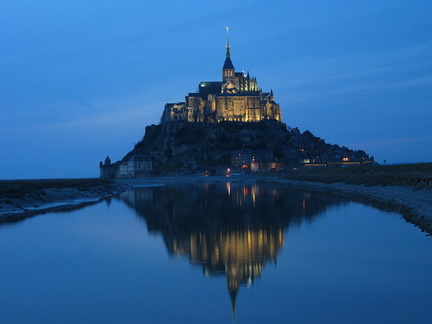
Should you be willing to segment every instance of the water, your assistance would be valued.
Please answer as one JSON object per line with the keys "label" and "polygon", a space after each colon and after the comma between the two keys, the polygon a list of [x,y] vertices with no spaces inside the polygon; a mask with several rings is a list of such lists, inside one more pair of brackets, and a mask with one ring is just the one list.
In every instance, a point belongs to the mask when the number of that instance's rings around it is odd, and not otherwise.
{"label": "water", "polygon": [[111,200],[74,211],[41,215],[20,222],[0,225],[0,323],[277,323],[432,323],[432,239],[405,221],[399,215],[330,195],[303,191],[295,191],[276,186],[249,186],[229,184],[199,184],[136,189]]}

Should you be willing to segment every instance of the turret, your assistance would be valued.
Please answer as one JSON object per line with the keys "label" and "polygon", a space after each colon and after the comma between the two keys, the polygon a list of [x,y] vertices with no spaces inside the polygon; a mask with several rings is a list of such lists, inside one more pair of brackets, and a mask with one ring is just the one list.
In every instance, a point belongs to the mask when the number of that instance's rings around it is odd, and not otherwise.
{"label": "turret", "polygon": [[111,161],[108,155],[105,160],[105,164],[103,165],[108,166],[112,165],[111,164]]}

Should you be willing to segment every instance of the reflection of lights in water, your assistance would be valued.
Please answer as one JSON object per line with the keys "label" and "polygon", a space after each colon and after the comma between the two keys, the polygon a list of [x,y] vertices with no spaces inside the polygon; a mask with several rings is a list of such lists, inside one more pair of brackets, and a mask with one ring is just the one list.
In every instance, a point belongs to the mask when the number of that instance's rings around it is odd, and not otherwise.
{"label": "reflection of lights in water", "polygon": [[240,208],[241,206],[242,208],[243,204],[244,199],[239,191],[236,191],[236,196],[237,200],[236,198],[237,204]]}
{"label": "reflection of lights in water", "polygon": [[[332,201],[321,200],[315,201],[313,194],[259,185],[250,185],[245,188],[243,184],[227,182],[216,186],[207,182],[201,187],[168,186],[161,189],[148,188],[125,192],[120,196],[130,206],[135,206],[139,215],[145,219],[154,232],[162,234],[170,255],[185,256],[193,266],[200,265],[206,277],[225,276],[227,281],[229,294],[235,310],[235,299],[241,287],[253,287],[255,281],[261,277],[262,272],[267,265],[272,263],[276,265],[277,258],[284,244],[284,232],[290,225],[299,226],[307,208],[311,212],[315,213],[330,205]],[[226,215],[234,216],[227,219]],[[307,222],[312,218],[308,215]]]}
{"label": "reflection of lights in water", "polygon": [[253,278],[249,277],[247,282],[247,286],[248,288],[251,287],[253,282],[252,283],[252,279]]}
{"label": "reflection of lights in water", "polygon": [[[141,201],[140,207],[143,217],[148,219],[154,230],[159,230],[163,235],[170,253],[179,256],[187,256],[192,265],[202,265],[203,273],[206,277],[225,276],[227,281],[227,287],[235,313],[235,306],[236,298],[241,286],[251,288],[256,280],[260,278],[263,270],[270,263],[276,264],[277,256],[283,247],[284,239],[284,230],[288,225],[291,216],[282,216],[282,210],[288,210],[291,206],[291,196],[283,200],[284,208],[280,208],[275,202],[280,203],[274,198],[287,197],[277,188],[272,188],[256,185],[245,186],[238,183],[227,182],[218,188],[208,183],[203,184],[203,193],[199,192],[189,195],[187,190],[167,187],[168,195],[163,191],[151,190],[135,191],[136,195],[128,194],[122,194],[125,200],[131,200],[131,204],[136,204],[135,199]],[[307,202],[313,197],[309,194],[296,193],[296,202],[293,209],[298,214],[302,214],[308,204],[308,208],[315,207]],[[169,217],[161,219],[160,214],[165,211],[167,205],[171,206]],[[183,196],[186,191],[189,199],[176,199]],[[213,217],[203,217],[199,214],[203,212]],[[234,219],[226,219],[225,215],[232,215]],[[275,220],[267,215],[275,214]],[[195,223],[198,218],[199,222]]]}
{"label": "reflection of lights in water", "polygon": [[243,187],[243,194],[245,198],[248,194],[248,187]]}
{"label": "reflection of lights in water", "polygon": [[303,194],[302,205],[303,211],[307,210],[306,209],[306,204],[308,199],[310,199],[310,193],[305,193]]}
{"label": "reflection of lights in water", "polygon": [[256,198],[256,197],[258,193],[257,186],[252,186],[251,190],[252,194],[252,199],[253,205],[255,208]]}
{"label": "reflection of lights in water", "polygon": [[276,267],[278,255],[283,249],[285,231],[291,226],[299,226],[304,220],[309,222],[315,214],[334,202],[330,200],[315,200],[314,194],[257,184],[251,185],[228,181],[224,183],[183,186],[167,186],[161,189],[143,188],[123,193],[121,196],[128,206],[134,206],[139,216],[143,218],[153,233],[158,233],[162,235],[169,254],[182,260],[187,259],[195,270],[198,266],[206,278],[225,278],[228,295],[234,317],[236,310],[236,299],[241,298],[241,289],[253,289],[255,283],[262,277],[266,280],[264,271],[267,266]]}

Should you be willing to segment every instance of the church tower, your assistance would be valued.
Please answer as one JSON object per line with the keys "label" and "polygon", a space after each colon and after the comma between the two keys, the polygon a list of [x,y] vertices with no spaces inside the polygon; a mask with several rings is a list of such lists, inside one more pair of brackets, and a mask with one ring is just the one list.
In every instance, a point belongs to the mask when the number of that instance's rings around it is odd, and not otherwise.
{"label": "church tower", "polygon": [[223,66],[222,73],[222,78],[223,82],[222,87],[222,92],[225,93],[234,93],[236,92],[235,81],[235,69],[230,57],[229,31],[229,27],[226,27],[227,32],[226,45],[226,58]]}
{"label": "church tower", "polygon": [[230,48],[229,27],[226,27],[226,55],[222,70],[222,80],[216,81],[205,81],[200,83],[197,92],[192,92],[187,95],[184,102],[170,103],[166,103],[161,122],[168,122],[172,120],[181,120],[189,122],[204,122],[212,123],[224,121],[245,122],[259,122],[265,120],[271,120],[281,122],[281,113],[279,105],[274,101],[273,92],[263,92],[258,86],[256,78],[242,72],[236,72],[231,57]]}

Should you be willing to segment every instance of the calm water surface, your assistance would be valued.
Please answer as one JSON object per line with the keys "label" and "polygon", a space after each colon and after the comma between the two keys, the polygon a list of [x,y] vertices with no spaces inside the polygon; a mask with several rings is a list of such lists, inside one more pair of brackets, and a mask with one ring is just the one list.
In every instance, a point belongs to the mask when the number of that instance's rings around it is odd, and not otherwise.
{"label": "calm water surface", "polygon": [[0,323],[314,323],[432,323],[432,239],[394,213],[386,212],[359,203],[347,201],[335,196],[304,191],[295,191],[275,186],[229,184],[199,184],[134,189],[114,199],[75,211],[45,214],[16,223],[0,225]]}

